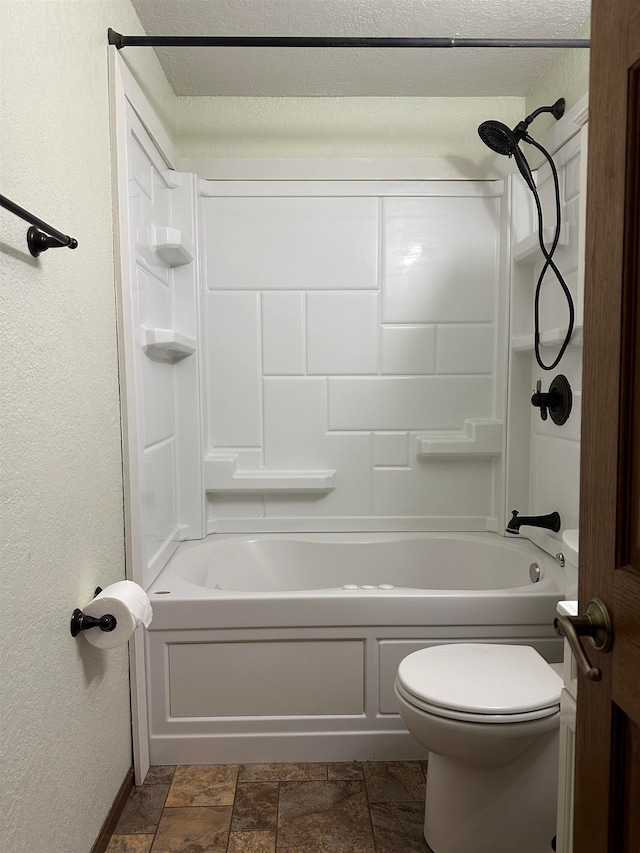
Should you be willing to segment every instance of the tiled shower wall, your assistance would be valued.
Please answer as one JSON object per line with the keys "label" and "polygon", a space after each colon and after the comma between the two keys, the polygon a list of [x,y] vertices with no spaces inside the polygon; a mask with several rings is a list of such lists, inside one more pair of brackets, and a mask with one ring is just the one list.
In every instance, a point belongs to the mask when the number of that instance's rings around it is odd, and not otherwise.
{"label": "tiled shower wall", "polygon": [[243,183],[201,181],[199,198],[205,442],[208,531],[365,530],[496,530],[502,499],[502,432],[507,325],[505,318],[508,214],[503,182],[437,182]]}

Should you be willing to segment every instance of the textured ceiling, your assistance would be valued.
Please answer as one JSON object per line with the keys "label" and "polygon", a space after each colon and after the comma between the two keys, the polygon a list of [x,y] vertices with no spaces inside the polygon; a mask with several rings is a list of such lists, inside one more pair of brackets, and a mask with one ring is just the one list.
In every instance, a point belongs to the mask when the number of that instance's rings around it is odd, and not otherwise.
{"label": "textured ceiling", "polygon": [[[175,48],[156,51],[175,94],[201,96],[524,96],[555,57],[554,49],[449,49],[429,50],[230,48]],[[132,0],[146,33],[156,35],[331,36],[537,38],[570,38],[589,15],[590,0]]]}

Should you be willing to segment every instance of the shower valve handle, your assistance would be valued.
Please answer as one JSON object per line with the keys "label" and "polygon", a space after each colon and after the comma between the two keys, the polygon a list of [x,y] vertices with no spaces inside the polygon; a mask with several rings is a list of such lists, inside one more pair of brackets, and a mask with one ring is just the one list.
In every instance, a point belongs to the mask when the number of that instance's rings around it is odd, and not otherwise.
{"label": "shower valve handle", "polygon": [[541,380],[539,379],[536,384],[536,388],[532,396],[531,401],[532,405],[540,408],[540,413],[542,421],[546,421],[548,416],[548,407],[551,401],[551,393],[543,393],[541,390]]}
{"label": "shower valve handle", "polygon": [[562,426],[569,417],[572,406],[572,394],[570,385],[565,375],[559,374],[552,381],[549,387],[549,391],[545,393],[541,391],[541,379],[537,381],[535,390],[531,398],[532,405],[539,408],[542,421],[546,421],[549,415],[556,425]]}

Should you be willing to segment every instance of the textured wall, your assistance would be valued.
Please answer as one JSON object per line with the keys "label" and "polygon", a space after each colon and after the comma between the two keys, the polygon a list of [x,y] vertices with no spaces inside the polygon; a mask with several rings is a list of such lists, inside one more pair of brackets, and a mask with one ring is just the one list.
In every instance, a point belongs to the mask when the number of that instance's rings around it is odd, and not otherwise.
{"label": "textured wall", "polygon": [[[483,119],[494,117],[511,126],[542,103],[551,103],[563,94],[570,108],[588,89],[589,50],[563,50],[524,99],[516,97],[459,97],[455,98],[415,97],[272,98],[240,97],[178,97],[176,109],[176,134],[179,147],[184,157],[486,157],[486,151],[475,131]],[[537,135],[541,136],[554,120],[541,116],[536,123]],[[589,20],[575,34],[576,39],[589,37]]]}
{"label": "textured wall", "polygon": [[494,116],[511,125],[521,119],[524,108],[524,98],[236,98],[178,97],[177,102],[177,141],[182,154],[189,157],[487,157],[487,150],[479,140],[476,130],[481,121]]}
{"label": "textured wall", "polygon": [[3,0],[0,6],[0,44],[2,193],[80,241],[77,251],[56,248],[35,261],[28,253],[25,239],[27,224],[4,211],[0,212],[1,339],[3,420],[2,449],[4,496],[1,577],[3,739],[0,747],[3,796],[0,849],[17,853],[45,849],[50,853],[89,853],[131,761],[127,647],[103,652],[69,636],[70,612],[90,598],[94,588],[123,578],[124,572],[121,462],[114,294],[106,31],[108,26],[140,30],[128,0],[105,2],[27,2]]}
{"label": "textured wall", "polygon": [[[559,50],[557,58],[527,94],[526,103],[526,114],[528,115],[541,105],[552,104],[560,97],[565,97],[567,110],[574,105],[589,89],[589,65],[590,51],[586,49]],[[550,115],[543,115],[537,118],[531,132],[535,132],[535,138],[540,139],[545,131],[555,122]],[[587,20],[574,34],[574,38],[590,38],[590,20]]]}
{"label": "textured wall", "polygon": [[[148,48],[128,48],[118,53],[120,57],[130,69],[156,114],[160,119],[167,133],[173,138],[176,133],[177,99],[162,70],[156,58],[155,51]],[[139,24],[135,22],[132,29],[126,30],[129,35],[141,31]],[[119,0],[119,2],[102,4],[111,6],[128,4],[130,0]],[[109,16],[110,22],[113,16]]]}
{"label": "textured wall", "polygon": [[[177,94],[196,96],[362,96],[423,97],[524,96],[549,61],[549,52],[536,50],[396,50],[366,49],[344,50],[268,48],[249,51],[232,48],[185,50],[166,48],[159,50],[164,69]],[[238,0],[132,0],[146,29],[152,33],[243,35],[426,37],[440,36],[475,37],[569,37],[589,12],[589,0],[545,0],[529,3],[512,0],[458,0],[454,2],[401,0]]]}

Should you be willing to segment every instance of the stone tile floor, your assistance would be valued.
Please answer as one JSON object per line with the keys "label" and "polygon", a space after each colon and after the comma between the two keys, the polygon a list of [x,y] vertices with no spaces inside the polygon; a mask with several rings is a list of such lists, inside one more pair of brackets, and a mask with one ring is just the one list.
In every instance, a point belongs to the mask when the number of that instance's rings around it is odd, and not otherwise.
{"label": "stone tile floor", "polygon": [[330,763],[152,766],[143,786],[133,788],[106,853],[431,853],[422,835],[425,791],[425,765],[420,762],[350,762]]}

